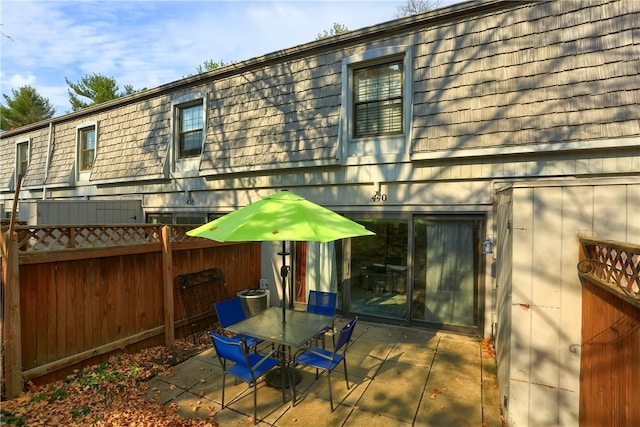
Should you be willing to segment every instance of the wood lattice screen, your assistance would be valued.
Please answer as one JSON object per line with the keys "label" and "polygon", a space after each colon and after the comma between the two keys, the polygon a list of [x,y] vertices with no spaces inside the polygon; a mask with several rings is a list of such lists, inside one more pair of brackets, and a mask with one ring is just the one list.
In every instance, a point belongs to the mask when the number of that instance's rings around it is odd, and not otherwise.
{"label": "wood lattice screen", "polygon": [[[160,243],[163,224],[142,224],[140,225],[107,225],[61,226],[16,226],[19,251],[28,253],[86,248],[100,248]],[[180,242],[193,239],[184,234],[194,226],[178,226],[172,225],[170,238],[174,242]]]}
{"label": "wood lattice screen", "polygon": [[578,267],[580,277],[589,279],[595,282],[634,305],[640,308],[640,245],[635,245],[618,242],[597,240],[581,236],[580,240],[582,255]]}

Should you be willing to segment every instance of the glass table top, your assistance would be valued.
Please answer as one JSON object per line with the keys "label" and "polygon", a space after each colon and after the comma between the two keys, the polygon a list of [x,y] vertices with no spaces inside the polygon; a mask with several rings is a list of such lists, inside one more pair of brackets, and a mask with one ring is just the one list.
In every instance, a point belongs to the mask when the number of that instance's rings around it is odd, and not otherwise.
{"label": "glass table top", "polygon": [[281,307],[272,307],[254,316],[225,328],[227,330],[239,334],[243,334],[279,344],[297,348],[302,347],[306,342],[333,322],[333,317],[289,309],[285,310],[285,316],[286,322],[283,324],[283,312]]}

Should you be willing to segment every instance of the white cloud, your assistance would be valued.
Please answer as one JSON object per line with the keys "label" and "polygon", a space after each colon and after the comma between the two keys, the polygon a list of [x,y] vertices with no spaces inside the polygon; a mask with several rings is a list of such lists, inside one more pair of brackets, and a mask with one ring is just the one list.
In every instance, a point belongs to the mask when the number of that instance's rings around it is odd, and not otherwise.
{"label": "white cloud", "polygon": [[29,86],[33,86],[36,82],[36,78],[33,74],[29,74],[25,76],[17,74],[13,74],[8,80],[11,87],[16,88],[29,85]]}
{"label": "white cloud", "polygon": [[314,40],[319,33],[332,28],[334,21],[353,30],[393,19],[396,7],[402,0],[333,1],[329,0],[291,1],[113,1],[1,0],[2,31],[11,36],[11,40],[3,37],[1,43],[3,76],[0,80],[0,89],[5,93],[27,81],[53,102],[59,115],[69,110],[66,78],[75,83],[91,72],[114,77],[122,89],[126,83],[136,88],[151,88],[177,80],[196,72],[198,66],[207,60],[230,62],[244,60]]}

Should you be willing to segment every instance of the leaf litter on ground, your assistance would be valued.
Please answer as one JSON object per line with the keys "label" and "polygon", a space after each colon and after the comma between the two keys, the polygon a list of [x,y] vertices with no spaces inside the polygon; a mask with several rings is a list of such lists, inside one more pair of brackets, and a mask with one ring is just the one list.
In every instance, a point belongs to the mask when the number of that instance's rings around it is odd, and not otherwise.
{"label": "leaf litter on ground", "polygon": [[115,427],[135,425],[145,427],[219,427],[213,416],[206,419],[196,418],[185,418],[178,414],[175,406],[165,406],[142,398],[149,388],[147,380],[154,376],[165,373],[178,363],[210,347],[206,339],[190,337],[186,339],[176,340],[176,348],[161,346],[148,348],[132,354],[123,351],[113,355],[105,362],[76,370],[64,379],[44,385],[28,383],[23,394],[15,399],[3,400],[0,410],[0,426],[22,425],[27,426],[104,426]]}

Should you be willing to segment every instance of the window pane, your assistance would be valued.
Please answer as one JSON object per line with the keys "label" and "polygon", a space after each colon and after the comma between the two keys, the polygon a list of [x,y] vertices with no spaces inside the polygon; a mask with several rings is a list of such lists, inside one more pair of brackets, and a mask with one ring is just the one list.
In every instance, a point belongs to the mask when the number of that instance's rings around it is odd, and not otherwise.
{"label": "window pane", "polygon": [[82,162],[81,160],[82,165],[81,169],[83,170],[87,170],[92,168],[94,159],[93,150],[89,151],[84,151],[82,154]]}
{"label": "window pane", "polygon": [[203,109],[202,105],[197,105],[180,109],[180,128],[178,157],[185,157],[198,156],[201,152],[203,133]]}
{"label": "window pane", "polygon": [[172,224],[173,222],[173,218],[172,214],[147,214],[147,218],[146,222],[148,223],[155,224]]}
{"label": "window pane", "polygon": [[354,71],[354,137],[389,134],[403,133],[403,109],[402,88],[403,74],[402,65],[400,61]]}
{"label": "window pane", "polygon": [[92,168],[95,156],[95,128],[88,128],[79,130],[80,146],[80,151],[79,156],[80,160],[80,171],[88,170]]}
{"label": "window pane", "polygon": [[354,78],[356,82],[354,97],[356,103],[389,98],[398,97],[402,96],[402,69],[399,62],[380,66],[375,68],[362,69],[354,71]]}
{"label": "window pane", "polygon": [[202,216],[176,216],[176,224],[187,224],[200,225],[205,223],[206,221],[206,217]]}
{"label": "window pane", "polygon": [[180,148],[180,157],[195,156],[199,155],[201,151],[202,141],[202,130],[193,131],[180,135],[182,136]]}
{"label": "window pane", "polygon": [[203,120],[202,119],[202,105],[196,105],[198,106],[188,107],[181,110],[181,132],[185,132],[200,129],[202,129]]}
{"label": "window pane", "polygon": [[402,100],[394,100],[392,101],[387,101],[363,104],[356,106],[356,111],[355,132],[356,136],[363,136],[380,134],[401,133],[403,128],[402,117]]}
{"label": "window pane", "polygon": [[404,319],[407,312],[407,268],[408,246],[408,221],[403,219],[357,220],[369,230],[374,231],[377,235],[351,238],[351,256],[352,276],[350,293],[351,297],[349,310],[353,312],[371,316]]}
{"label": "window pane", "polygon": [[83,149],[87,150],[90,149],[94,149],[95,147],[95,131],[92,129],[88,129],[83,131]]}
{"label": "window pane", "polygon": [[18,171],[18,175],[25,175],[27,170],[28,162],[29,158],[28,149],[28,143],[21,143],[17,145],[17,153]]}
{"label": "window pane", "polygon": [[474,235],[478,222],[471,220],[441,220],[415,219],[415,265],[412,319],[438,324],[477,327],[477,290],[474,247]]}

